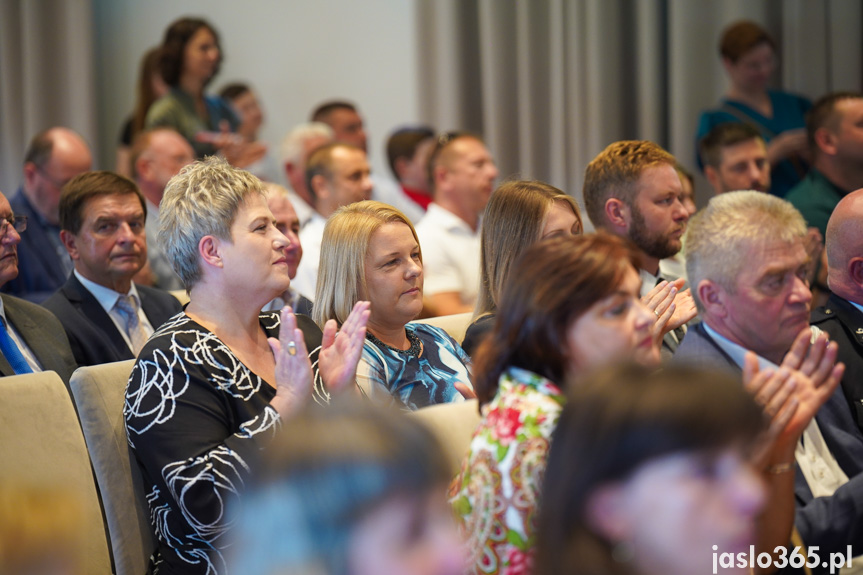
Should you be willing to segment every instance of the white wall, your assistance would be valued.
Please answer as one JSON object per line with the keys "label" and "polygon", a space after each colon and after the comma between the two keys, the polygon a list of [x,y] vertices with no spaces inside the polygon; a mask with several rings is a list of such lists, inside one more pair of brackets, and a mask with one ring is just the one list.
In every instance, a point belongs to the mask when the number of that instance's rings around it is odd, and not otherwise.
{"label": "white wall", "polygon": [[187,15],[200,16],[210,21],[220,34],[224,57],[221,71],[209,88],[215,91],[228,82],[242,80],[254,85],[265,109],[266,121],[261,139],[270,144],[277,158],[280,140],[291,127],[307,120],[310,112],[319,101],[337,97],[354,101],[364,115],[370,139],[369,149],[374,170],[390,176],[383,147],[389,132],[400,124],[419,122],[418,59],[416,40],[416,5],[412,0],[156,0],[93,0],[95,18],[99,137],[96,147],[99,168],[114,169],[114,148],[121,126],[133,108],[135,84],[140,57],[148,48],[160,43],[165,29],[176,18]]}

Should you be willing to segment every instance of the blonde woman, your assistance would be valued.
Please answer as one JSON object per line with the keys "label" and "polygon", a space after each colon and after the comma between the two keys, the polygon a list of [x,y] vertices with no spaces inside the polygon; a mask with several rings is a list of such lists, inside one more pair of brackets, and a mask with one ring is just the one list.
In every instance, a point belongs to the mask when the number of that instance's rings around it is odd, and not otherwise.
{"label": "blonde woman", "polygon": [[379,202],[363,201],[339,209],[327,222],[324,232],[313,316],[319,326],[332,319],[339,324],[345,321],[356,302],[366,300],[370,302],[370,313],[362,356],[357,373],[357,380],[363,392],[374,401],[398,405],[412,410],[433,404],[460,400],[470,386],[469,359],[459,345],[442,329],[422,324],[409,324],[421,312],[423,305],[423,274],[422,255],[416,232],[407,217],[395,208]]}
{"label": "blonde woman", "polygon": [[479,293],[473,321],[467,331],[462,347],[471,356],[485,335],[490,331],[501,292],[507,281],[511,265],[523,251],[539,240],[552,237],[578,235],[583,232],[582,218],[576,201],[559,189],[544,182],[517,180],[503,183],[493,194],[484,214],[481,241],[481,260]]}

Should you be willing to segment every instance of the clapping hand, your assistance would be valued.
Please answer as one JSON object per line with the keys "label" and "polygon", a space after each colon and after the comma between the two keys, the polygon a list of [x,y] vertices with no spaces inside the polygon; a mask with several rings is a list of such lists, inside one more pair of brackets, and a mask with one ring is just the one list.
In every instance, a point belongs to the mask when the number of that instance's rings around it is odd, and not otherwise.
{"label": "clapping hand", "polygon": [[366,328],[370,312],[370,303],[366,301],[360,301],[355,304],[351,312],[339,331],[335,320],[330,319],[324,326],[321,350],[319,356],[319,372],[329,391],[335,394],[356,384],[356,371],[362,352],[365,340]]}
{"label": "clapping hand", "polygon": [[312,370],[304,340],[303,332],[297,327],[295,315],[290,307],[286,306],[281,312],[281,324],[278,339],[269,337],[268,342],[274,355],[276,366],[275,370],[276,394],[271,404],[279,413],[283,420],[303,407],[307,401],[312,387]]}

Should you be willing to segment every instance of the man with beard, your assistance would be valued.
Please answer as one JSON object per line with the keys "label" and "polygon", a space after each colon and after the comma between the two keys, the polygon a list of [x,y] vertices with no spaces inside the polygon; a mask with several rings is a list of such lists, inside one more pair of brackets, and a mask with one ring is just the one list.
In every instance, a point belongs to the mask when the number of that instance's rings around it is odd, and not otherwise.
{"label": "man with beard", "polygon": [[684,324],[695,316],[694,304],[690,290],[678,291],[685,285],[682,279],[663,277],[659,269],[659,261],[679,253],[689,213],[683,203],[683,187],[675,169],[676,159],[659,146],[649,141],[619,141],[610,145],[591,161],[586,171],[583,192],[586,210],[591,221],[595,227],[630,239],[641,252],[642,295],[648,305],[654,293],[668,282],[674,282],[673,289],[678,290],[674,298],[674,314],[666,326],[667,331],[663,338],[663,355],[667,358],[676,350],[685,332]]}
{"label": "man with beard", "polygon": [[60,237],[74,264],[74,269],[65,284],[42,304],[60,319],[77,362],[81,366],[101,364],[135,358],[155,329],[182,310],[180,302],[167,292],[133,283],[132,279],[147,262],[147,247],[145,227],[146,213],[145,199],[133,181],[112,172],[97,171],[81,174],[64,186],[59,203]]}
{"label": "man with beard", "polygon": [[771,183],[771,174],[765,141],[757,130],[749,124],[738,122],[727,122],[714,127],[699,143],[699,151],[704,167],[705,176],[717,194],[741,190],[752,190],[769,192]]}

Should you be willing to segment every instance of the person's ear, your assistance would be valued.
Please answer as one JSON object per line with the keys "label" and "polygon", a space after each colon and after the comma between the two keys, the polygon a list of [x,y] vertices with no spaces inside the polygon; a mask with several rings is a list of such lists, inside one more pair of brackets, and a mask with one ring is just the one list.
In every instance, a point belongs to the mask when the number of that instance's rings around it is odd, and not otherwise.
{"label": "person's ear", "polygon": [[705,314],[709,314],[718,317],[725,317],[727,313],[727,292],[717,283],[711,280],[705,279],[700,282],[696,287],[696,295],[705,310]]}
{"label": "person's ear", "polygon": [[630,209],[628,205],[618,198],[609,198],[606,202],[604,208],[604,213],[607,223],[614,229],[620,231],[625,231],[629,228],[630,213]]}
{"label": "person's ear", "polygon": [[321,174],[314,175],[310,182],[312,189],[313,196],[317,202],[323,199],[329,199],[330,195],[330,190],[325,176]]}
{"label": "person's ear", "polygon": [[630,524],[628,512],[628,506],[625,501],[625,485],[620,483],[614,483],[599,488],[587,499],[585,512],[587,524],[596,532],[611,542],[625,541],[629,539],[630,529]]}
{"label": "person's ear", "polygon": [[28,188],[32,189],[34,182],[36,176],[38,171],[38,167],[32,162],[26,162],[23,167],[24,180]]}
{"label": "person's ear", "polygon": [[817,146],[821,152],[827,155],[833,156],[837,154],[838,150],[837,138],[828,128],[823,127],[817,129],[814,134],[814,139]]}
{"label": "person's ear", "polygon": [[60,239],[73,261],[77,261],[79,257],[79,253],[77,247],[77,237],[68,230],[60,230]]}
{"label": "person's ear", "polygon": [[395,159],[395,160],[393,165],[396,177],[400,181],[403,179],[405,170],[408,170],[411,162],[409,158],[403,156]]}
{"label": "person's ear", "polygon": [[852,257],[847,266],[849,276],[852,280],[859,288],[863,288],[863,257]]}
{"label": "person's ear", "polygon": [[212,266],[221,268],[223,265],[221,254],[221,241],[217,238],[211,235],[208,235],[201,238],[199,242],[198,249],[202,262]]}

